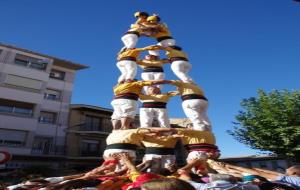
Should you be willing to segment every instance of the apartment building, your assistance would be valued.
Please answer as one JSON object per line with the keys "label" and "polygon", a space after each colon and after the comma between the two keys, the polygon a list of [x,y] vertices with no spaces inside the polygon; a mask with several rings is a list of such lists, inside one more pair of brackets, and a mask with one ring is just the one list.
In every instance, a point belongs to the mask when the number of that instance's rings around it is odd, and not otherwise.
{"label": "apartment building", "polygon": [[58,58],[34,52],[24,49],[0,43],[0,150],[4,150],[15,156],[20,156],[65,155],[65,142],[66,130],[68,126],[69,108],[74,82],[75,75],[78,70],[87,68],[87,66]]}
{"label": "apartment building", "polygon": [[[97,159],[101,158],[106,146],[106,137],[110,134],[112,130],[111,117],[113,110],[96,106],[81,104],[72,104],[70,107],[70,118],[69,127],[67,131],[67,156],[72,157],[93,157]],[[135,121],[135,126],[139,127],[139,118],[137,117]]]}

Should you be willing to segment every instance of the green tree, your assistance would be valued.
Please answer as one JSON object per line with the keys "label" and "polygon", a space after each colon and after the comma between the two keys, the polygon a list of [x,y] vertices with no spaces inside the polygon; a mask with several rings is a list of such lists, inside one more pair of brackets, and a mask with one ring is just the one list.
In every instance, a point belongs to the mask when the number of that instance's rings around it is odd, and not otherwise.
{"label": "green tree", "polygon": [[264,92],[263,90],[258,90],[258,97],[252,97],[247,99],[243,99],[241,103],[242,109],[236,116],[236,121],[234,124],[233,130],[229,130],[228,133],[234,137],[238,141],[251,147],[252,148],[264,151],[270,151],[280,156],[288,157],[299,161],[300,157],[300,91],[286,91],[288,90],[280,91],[276,90],[269,93]]}

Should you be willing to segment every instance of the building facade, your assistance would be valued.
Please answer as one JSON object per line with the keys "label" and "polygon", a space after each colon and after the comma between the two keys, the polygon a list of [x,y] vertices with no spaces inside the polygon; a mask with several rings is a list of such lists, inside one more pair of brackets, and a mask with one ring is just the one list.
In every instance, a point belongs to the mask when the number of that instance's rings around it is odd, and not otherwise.
{"label": "building facade", "polygon": [[70,116],[69,127],[67,131],[67,156],[74,157],[94,157],[98,158],[101,157],[106,145],[105,141],[107,137],[112,130],[112,125],[110,119],[112,112],[112,110],[94,106],[79,104],[75,104],[70,106]]}
{"label": "building facade", "polygon": [[[70,116],[69,127],[67,131],[67,156],[72,157],[93,157],[97,159],[101,158],[106,146],[106,137],[110,134],[112,130],[111,117],[113,110],[96,106],[87,105],[81,104],[72,104],[70,107]],[[135,126],[139,127],[139,122],[138,116],[134,122]]]}
{"label": "building facade", "polygon": [[287,160],[284,158],[279,157],[275,155],[274,156],[256,155],[249,155],[251,156],[233,157],[225,157],[220,159],[220,161],[221,161],[232,164],[248,168],[260,168],[285,173],[285,169],[289,167],[294,164],[291,161]]}
{"label": "building facade", "polygon": [[86,66],[57,58],[8,45],[0,44],[0,149],[8,152],[14,156],[35,155],[39,156],[44,155],[65,155],[65,138],[68,125],[69,107],[71,99],[75,74],[78,70],[86,68]]}

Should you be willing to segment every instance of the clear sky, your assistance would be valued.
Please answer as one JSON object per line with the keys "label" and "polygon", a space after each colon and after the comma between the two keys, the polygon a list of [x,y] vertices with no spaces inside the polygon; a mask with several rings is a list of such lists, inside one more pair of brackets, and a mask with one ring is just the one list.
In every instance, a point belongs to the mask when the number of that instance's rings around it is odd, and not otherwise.
{"label": "clear sky", "polygon": [[[198,84],[202,86],[210,102],[209,115],[213,124],[213,130],[216,135],[218,144],[224,156],[233,156],[254,154],[258,152],[248,148],[232,139],[225,131],[232,128],[234,119],[240,108],[240,101],[244,98],[255,96],[258,88],[268,91],[275,89],[299,89],[300,55],[300,3],[290,0],[188,0],[184,1],[176,0],[155,1],[119,0],[100,1],[96,0],[43,0],[2,0],[0,7],[1,26],[0,31],[0,42],[14,45],[31,50],[89,65],[89,69],[78,72],[73,93],[72,103],[81,103],[110,108],[110,103],[112,96],[112,87],[116,82],[119,71],[115,65],[116,54],[122,46],[120,38],[134,20],[133,13],[140,10],[159,14],[163,21],[166,22],[178,44],[189,54],[190,61],[193,67],[190,74]],[[169,105],[169,110],[171,117],[184,117],[179,98],[174,98]],[[141,38],[137,47],[141,47],[156,43],[154,39]],[[166,75],[168,79],[177,79],[166,65]]]}

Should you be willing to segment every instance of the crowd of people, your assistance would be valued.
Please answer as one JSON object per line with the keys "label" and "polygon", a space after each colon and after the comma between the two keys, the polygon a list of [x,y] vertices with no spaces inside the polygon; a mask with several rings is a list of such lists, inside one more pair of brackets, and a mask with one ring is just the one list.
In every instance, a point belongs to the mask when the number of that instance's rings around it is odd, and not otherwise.
{"label": "crowd of people", "polygon": [[[103,154],[104,161],[98,168],[79,174],[68,176],[32,179],[16,185],[7,187],[8,190],[34,189],[46,190],[59,189],[65,190],[74,189],[97,190],[183,190],[228,189],[232,190],[243,189],[247,190],[270,189],[300,189],[300,166],[294,166],[288,169],[286,174],[255,168],[245,168],[217,161],[220,154],[216,141],[211,129],[211,123],[207,115],[208,101],[203,91],[188,74],[191,68],[187,54],[177,45],[166,24],[162,23],[159,15],[150,15],[145,12],[135,12],[136,21],[122,38],[124,46],[117,55],[117,66],[121,73],[118,79],[118,83],[114,88],[114,98],[111,103],[114,110],[112,117],[113,132],[108,135],[106,141],[107,147]],[[167,110],[167,104],[170,98],[177,95],[181,95],[183,111],[191,122],[184,128],[171,128]],[[175,146],[179,140],[183,144],[187,152],[186,165],[182,166],[177,165],[175,153]],[[140,35],[157,39],[158,44],[142,48],[136,48]],[[165,80],[163,66],[170,63],[173,72],[180,80]],[[133,123],[136,114],[139,99],[142,103],[139,116],[141,125],[138,129]],[[136,152],[139,147],[143,147],[146,150],[141,162],[136,165]],[[162,93],[162,89],[165,84],[174,85],[177,90]],[[143,70],[140,81],[135,80],[138,64]],[[149,51],[143,60],[138,58],[143,51]],[[160,51],[165,51],[166,58],[160,59]],[[154,118],[158,121],[159,126],[152,127]]]}
{"label": "crowd of people", "polygon": [[[300,166],[296,165],[287,169],[285,174],[258,168],[246,168],[220,162],[210,159],[197,159],[187,160],[187,164],[182,167],[177,167],[176,164],[170,164],[164,168],[151,168],[151,172],[147,172],[151,163],[146,160],[140,164],[135,165],[128,153],[119,153],[102,163],[102,165],[90,171],[75,175],[58,177],[40,178],[29,180],[19,184],[7,187],[6,190],[23,190],[27,189],[52,190],[58,189],[65,190],[71,190],[75,189],[80,190],[207,190],[289,190],[296,190],[300,189]],[[152,160],[156,163],[160,159]],[[120,162],[123,167],[119,168]]]}

